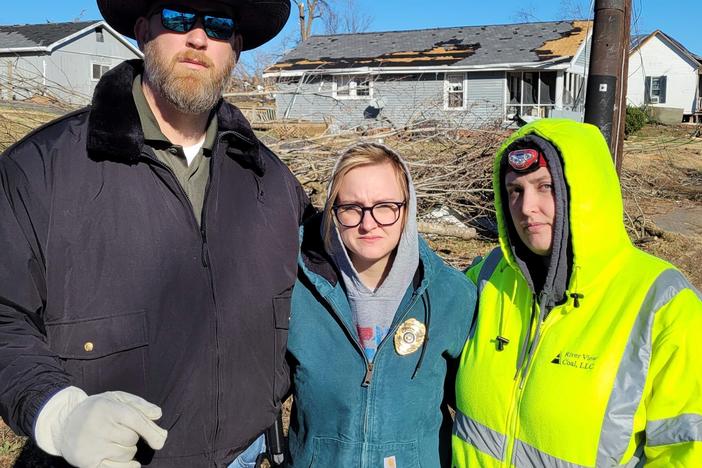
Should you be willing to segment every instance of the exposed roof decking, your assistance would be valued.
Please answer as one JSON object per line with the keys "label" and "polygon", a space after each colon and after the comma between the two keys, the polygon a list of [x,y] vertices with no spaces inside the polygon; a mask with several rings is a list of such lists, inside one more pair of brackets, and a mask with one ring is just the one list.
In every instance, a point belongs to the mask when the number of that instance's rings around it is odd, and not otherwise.
{"label": "exposed roof decking", "polygon": [[539,63],[547,60],[572,58],[586,38],[592,23],[588,21],[562,21],[553,22],[447,28],[418,30],[320,36],[312,36],[286,55],[283,59],[268,69],[267,73],[289,70],[334,69],[369,67],[416,67],[441,65],[456,66],[478,66],[513,63]]}

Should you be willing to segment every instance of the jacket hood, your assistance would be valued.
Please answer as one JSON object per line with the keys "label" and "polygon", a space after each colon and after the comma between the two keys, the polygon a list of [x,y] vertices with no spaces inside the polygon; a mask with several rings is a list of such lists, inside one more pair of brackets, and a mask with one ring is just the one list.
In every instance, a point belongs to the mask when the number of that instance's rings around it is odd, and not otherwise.
{"label": "jacket hood", "polygon": [[517,261],[512,251],[509,233],[509,223],[505,216],[506,203],[502,198],[501,166],[509,146],[517,140],[530,135],[542,138],[554,146],[560,154],[564,176],[568,191],[568,225],[572,250],[571,271],[569,290],[579,289],[595,281],[602,268],[631,246],[623,221],[623,205],[620,185],[607,144],[599,130],[594,126],[565,119],[542,119],[523,127],[508,138],[497,152],[493,166],[493,180],[500,246],[507,261],[513,268],[518,268]]}
{"label": "jacket hood", "polygon": [[[360,342],[369,361],[373,359],[377,348],[391,328],[402,302],[416,275],[419,263],[419,257],[416,214],[416,198],[410,174],[407,166],[399,155],[387,147],[370,143],[362,143],[350,148],[341,155],[334,168],[327,193],[329,197],[332,182],[337,173],[341,161],[355,149],[380,149],[400,163],[408,186],[408,192],[404,212],[404,225],[397,245],[393,250],[392,262],[386,276],[381,283],[374,288],[368,287],[363,281],[351,259],[348,250],[344,245],[334,219],[326,219],[324,224],[333,226],[328,245],[330,257],[340,272],[355,326],[359,329]],[[333,216],[332,211],[325,209],[323,217]],[[328,198],[324,205],[328,206],[335,201]],[[403,222],[401,217],[397,222]]]}
{"label": "jacket hood", "polygon": [[[322,235],[322,225],[323,213],[317,213],[306,220],[300,228],[300,253],[298,259],[299,272],[306,277],[317,292],[326,297],[333,295],[341,278],[341,273],[325,248]],[[417,235],[417,240],[419,255],[419,265],[413,283],[417,293],[421,293],[443,269],[449,268],[421,237]]]}
{"label": "jacket hood", "polygon": [[[105,74],[97,84],[90,109],[87,148],[92,158],[108,160],[130,164],[135,164],[139,161],[144,143],[144,137],[137,109],[132,96],[132,84],[137,75],[143,74],[143,60],[127,60]],[[221,99],[213,111],[217,114],[219,132],[222,137],[228,139],[227,154],[237,160],[242,165],[251,169],[261,177],[265,171],[265,165],[259,150],[259,143],[248,122],[237,108]]]}
{"label": "jacket hood", "polygon": [[[408,199],[406,203],[406,222],[399,241],[391,270],[383,283],[375,290],[374,295],[397,296],[397,292],[389,289],[400,289],[404,291],[411,280],[418,266],[418,231],[416,217],[416,194],[410,173],[406,163],[401,156],[389,147],[374,143],[362,143],[361,145],[371,146],[381,148],[401,162],[408,185]],[[364,295],[370,293],[360,279],[343,244],[338,229],[331,219],[335,227],[331,237],[330,255],[338,269],[341,271],[348,288]],[[327,191],[328,197],[331,189],[331,182],[338,169],[339,164],[343,157],[357,146],[353,146],[342,153],[334,166]],[[325,210],[324,216],[328,215]]]}

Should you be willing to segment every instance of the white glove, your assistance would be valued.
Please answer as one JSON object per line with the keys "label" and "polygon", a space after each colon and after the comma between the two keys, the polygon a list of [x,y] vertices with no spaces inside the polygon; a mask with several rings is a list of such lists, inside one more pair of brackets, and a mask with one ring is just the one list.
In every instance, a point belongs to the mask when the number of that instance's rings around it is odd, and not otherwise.
{"label": "white glove", "polygon": [[58,392],[44,405],[37,418],[35,426],[35,437],[37,445],[49,454],[62,457],[71,464],[80,468],[138,468],[142,465],[132,460],[137,450],[136,444],[141,436],[153,450],[162,449],[168,433],[153,422],[161,417],[162,413],[159,407],[137,396],[124,392],[106,392],[88,397],[84,391],[76,387],[68,387]]}

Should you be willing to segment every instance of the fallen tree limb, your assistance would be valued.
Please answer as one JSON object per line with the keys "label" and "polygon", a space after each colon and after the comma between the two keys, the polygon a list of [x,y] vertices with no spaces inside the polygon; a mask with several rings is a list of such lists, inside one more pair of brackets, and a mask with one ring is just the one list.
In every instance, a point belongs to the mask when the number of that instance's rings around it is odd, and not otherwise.
{"label": "fallen tree limb", "polygon": [[418,228],[419,232],[425,234],[436,234],[438,235],[455,237],[463,239],[472,239],[476,237],[477,233],[476,229],[468,227],[463,227],[451,225],[437,224],[422,222],[418,222]]}

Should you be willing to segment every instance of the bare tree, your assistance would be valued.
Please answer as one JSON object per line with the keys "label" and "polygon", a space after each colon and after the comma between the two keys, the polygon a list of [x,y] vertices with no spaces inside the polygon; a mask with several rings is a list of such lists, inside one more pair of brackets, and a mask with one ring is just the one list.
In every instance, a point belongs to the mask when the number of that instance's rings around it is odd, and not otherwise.
{"label": "bare tree", "polygon": [[363,12],[355,0],[298,0],[300,39],[304,41],[313,33],[313,24],[316,19],[321,19],[324,26],[324,32],[327,34],[346,33],[355,33],[367,31],[372,23],[373,18],[369,15]]}
{"label": "bare tree", "polygon": [[299,16],[300,38],[303,41],[307,39],[312,33],[312,25],[315,19],[321,18],[324,11],[329,9],[328,3],[324,0],[299,0],[297,3],[299,11]]}
{"label": "bare tree", "polygon": [[338,13],[334,9],[329,9],[323,19],[325,30],[324,28],[325,34],[337,34],[340,30],[340,18]]}
{"label": "bare tree", "polygon": [[590,0],[560,0],[560,17],[564,19],[586,19],[591,17],[590,10]]}
{"label": "bare tree", "polygon": [[339,20],[339,29],[335,32],[346,33],[357,33],[364,32],[368,30],[373,20],[371,16],[363,12],[356,0],[336,0]]}
{"label": "bare tree", "polygon": [[532,5],[527,5],[519,9],[513,16],[515,20],[522,23],[538,22],[541,20],[537,16],[535,7]]}
{"label": "bare tree", "polygon": [[237,63],[232,75],[234,82],[247,83],[253,86],[258,85],[262,83],[262,77],[265,70],[274,64],[280,57],[280,53],[267,51],[258,49],[250,52]]}

